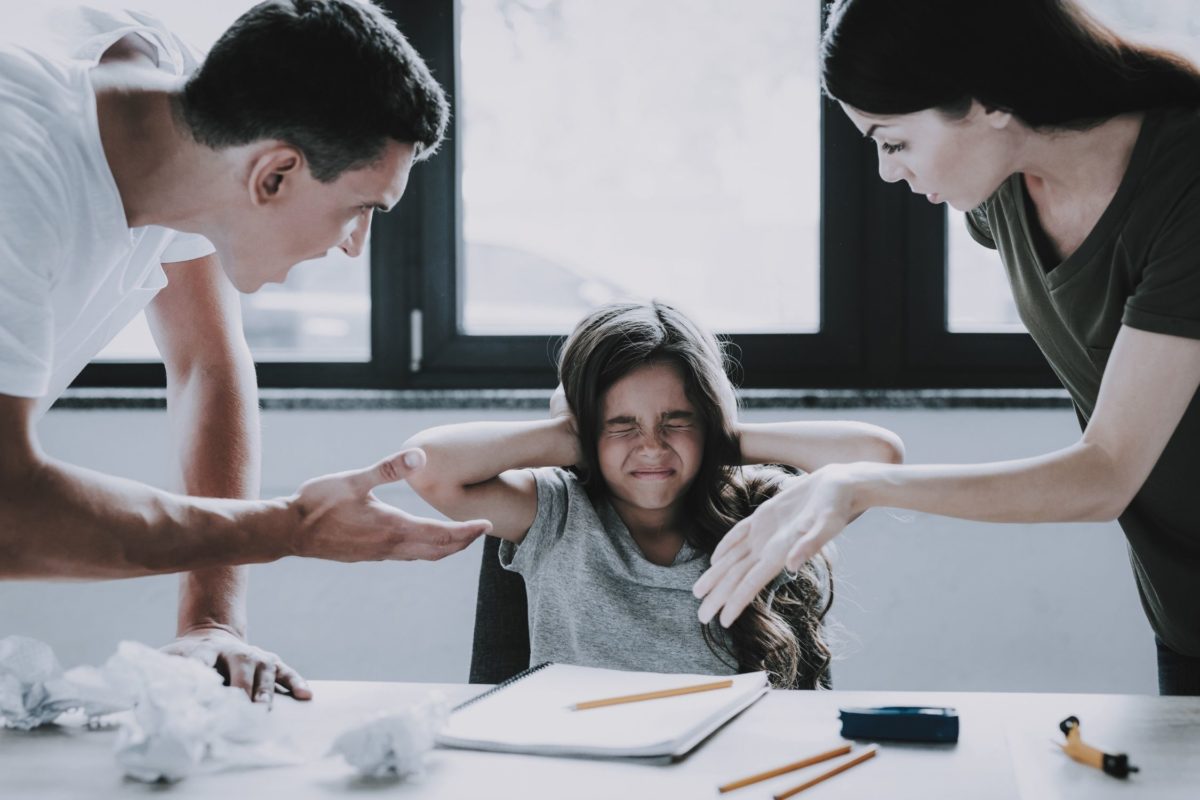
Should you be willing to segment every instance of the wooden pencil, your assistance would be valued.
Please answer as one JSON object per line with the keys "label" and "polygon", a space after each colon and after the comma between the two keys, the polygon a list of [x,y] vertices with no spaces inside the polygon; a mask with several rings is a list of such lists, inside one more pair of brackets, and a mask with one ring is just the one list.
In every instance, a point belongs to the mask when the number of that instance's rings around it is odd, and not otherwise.
{"label": "wooden pencil", "polygon": [[574,704],[570,707],[576,711],[596,708],[620,704],[636,702],[729,688],[733,687],[733,679],[728,679],[714,682],[621,696],[586,701]]}
{"label": "wooden pencil", "polygon": [[720,793],[725,793],[813,765],[851,752],[851,745],[846,744],[804,759],[773,769],[752,775],[723,785],[717,788]]}
{"label": "wooden pencil", "polygon": [[857,756],[827,771],[802,784],[774,795],[774,800],[785,800],[807,789],[839,774],[875,756],[878,750],[877,746],[872,746]]}

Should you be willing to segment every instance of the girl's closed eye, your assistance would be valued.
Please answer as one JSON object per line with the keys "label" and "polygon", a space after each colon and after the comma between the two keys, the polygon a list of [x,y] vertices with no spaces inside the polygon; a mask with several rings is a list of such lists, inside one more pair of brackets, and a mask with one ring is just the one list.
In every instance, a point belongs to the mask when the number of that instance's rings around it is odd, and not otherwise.
{"label": "girl's closed eye", "polygon": [[891,154],[899,152],[905,148],[905,143],[895,143],[881,142],[880,146],[884,153]]}

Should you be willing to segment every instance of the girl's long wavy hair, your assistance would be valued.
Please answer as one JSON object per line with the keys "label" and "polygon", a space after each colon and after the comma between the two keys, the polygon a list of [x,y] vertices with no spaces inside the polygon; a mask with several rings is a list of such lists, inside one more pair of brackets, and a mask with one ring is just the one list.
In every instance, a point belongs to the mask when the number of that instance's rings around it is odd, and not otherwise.
{"label": "girl's long wavy hair", "polygon": [[[675,364],[683,374],[686,393],[701,420],[705,434],[700,469],[683,497],[683,514],[691,524],[685,535],[690,546],[710,555],[731,527],[776,493],[789,472],[773,467],[741,468],[741,448],[724,405],[732,399],[726,370],[727,357],[721,342],[672,307],[656,301],[648,303],[618,303],[599,308],[579,323],[562,347],[559,358],[559,376],[580,432],[582,462],[576,473],[594,501],[605,501],[610,493],[599,468],[598,440],[603,426],[603,396],[612,385],[636,368],[655,363]],[[803,566],[794,580],[763,590],[726,633],[713,622],[701,632],[718,656],[732,658],[740,672],[765,670],[776,688],[829,688],[831,652],[825,640],[823,621],[833,601],[833,580],[825,554]]]}
{"label": "girl's long wavy hair", "polygon": [[1074,0],[839,0],[831,8],[821,46],[822,85],[827,94],[868,115],[891,116],[938,108],[950,119],[964,117],[974,99],[986,107],[1010,112],[1033,129],[1085,129],[1119,114],[1168,107],[1200,107],[1200,71],[1183,56],[1126,41],[1087,14]]}

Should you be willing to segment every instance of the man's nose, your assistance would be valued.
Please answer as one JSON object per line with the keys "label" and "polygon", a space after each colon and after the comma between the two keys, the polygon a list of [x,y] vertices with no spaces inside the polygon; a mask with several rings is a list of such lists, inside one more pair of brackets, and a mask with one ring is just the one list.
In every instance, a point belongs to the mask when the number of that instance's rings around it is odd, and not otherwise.
{"label": "man's nose", "polygon": [[351,233],[338,247],[348,256],[354,258],[359,256],[363,252],[370,228],[373,216],[372,214],[366,214],[363,218],[355,227]]}

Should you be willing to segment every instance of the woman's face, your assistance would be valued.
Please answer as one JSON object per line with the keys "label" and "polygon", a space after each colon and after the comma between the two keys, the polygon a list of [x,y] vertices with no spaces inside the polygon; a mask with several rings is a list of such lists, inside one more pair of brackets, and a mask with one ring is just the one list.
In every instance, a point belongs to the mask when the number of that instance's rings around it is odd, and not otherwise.
{"label": "woman's face", "polygon": [[645,510],[665,510],[679,502],[699,470],[702,458],[705,432],[699,415],[687,396],[680,367],[670,363],[655,363],[636,368],[611,386],[605,394],[601,406],[602,417],[598,445],[600,469],[614,500]]}
{"label": "woman's face", "polygon": [[933,203],[945,202],[961,212],[975,208],[988,198],[1012,172],[1017,139],[1013,134],[1011,113],[987,110],[973,100],[970,110],[963,119],[950,119],[935,108],[902,115],[880,116],[866,114],[843,103],[842,108],[863,135],[876,141],[881,178],[887,182],[906,181],[914,193],[923,194]]}

